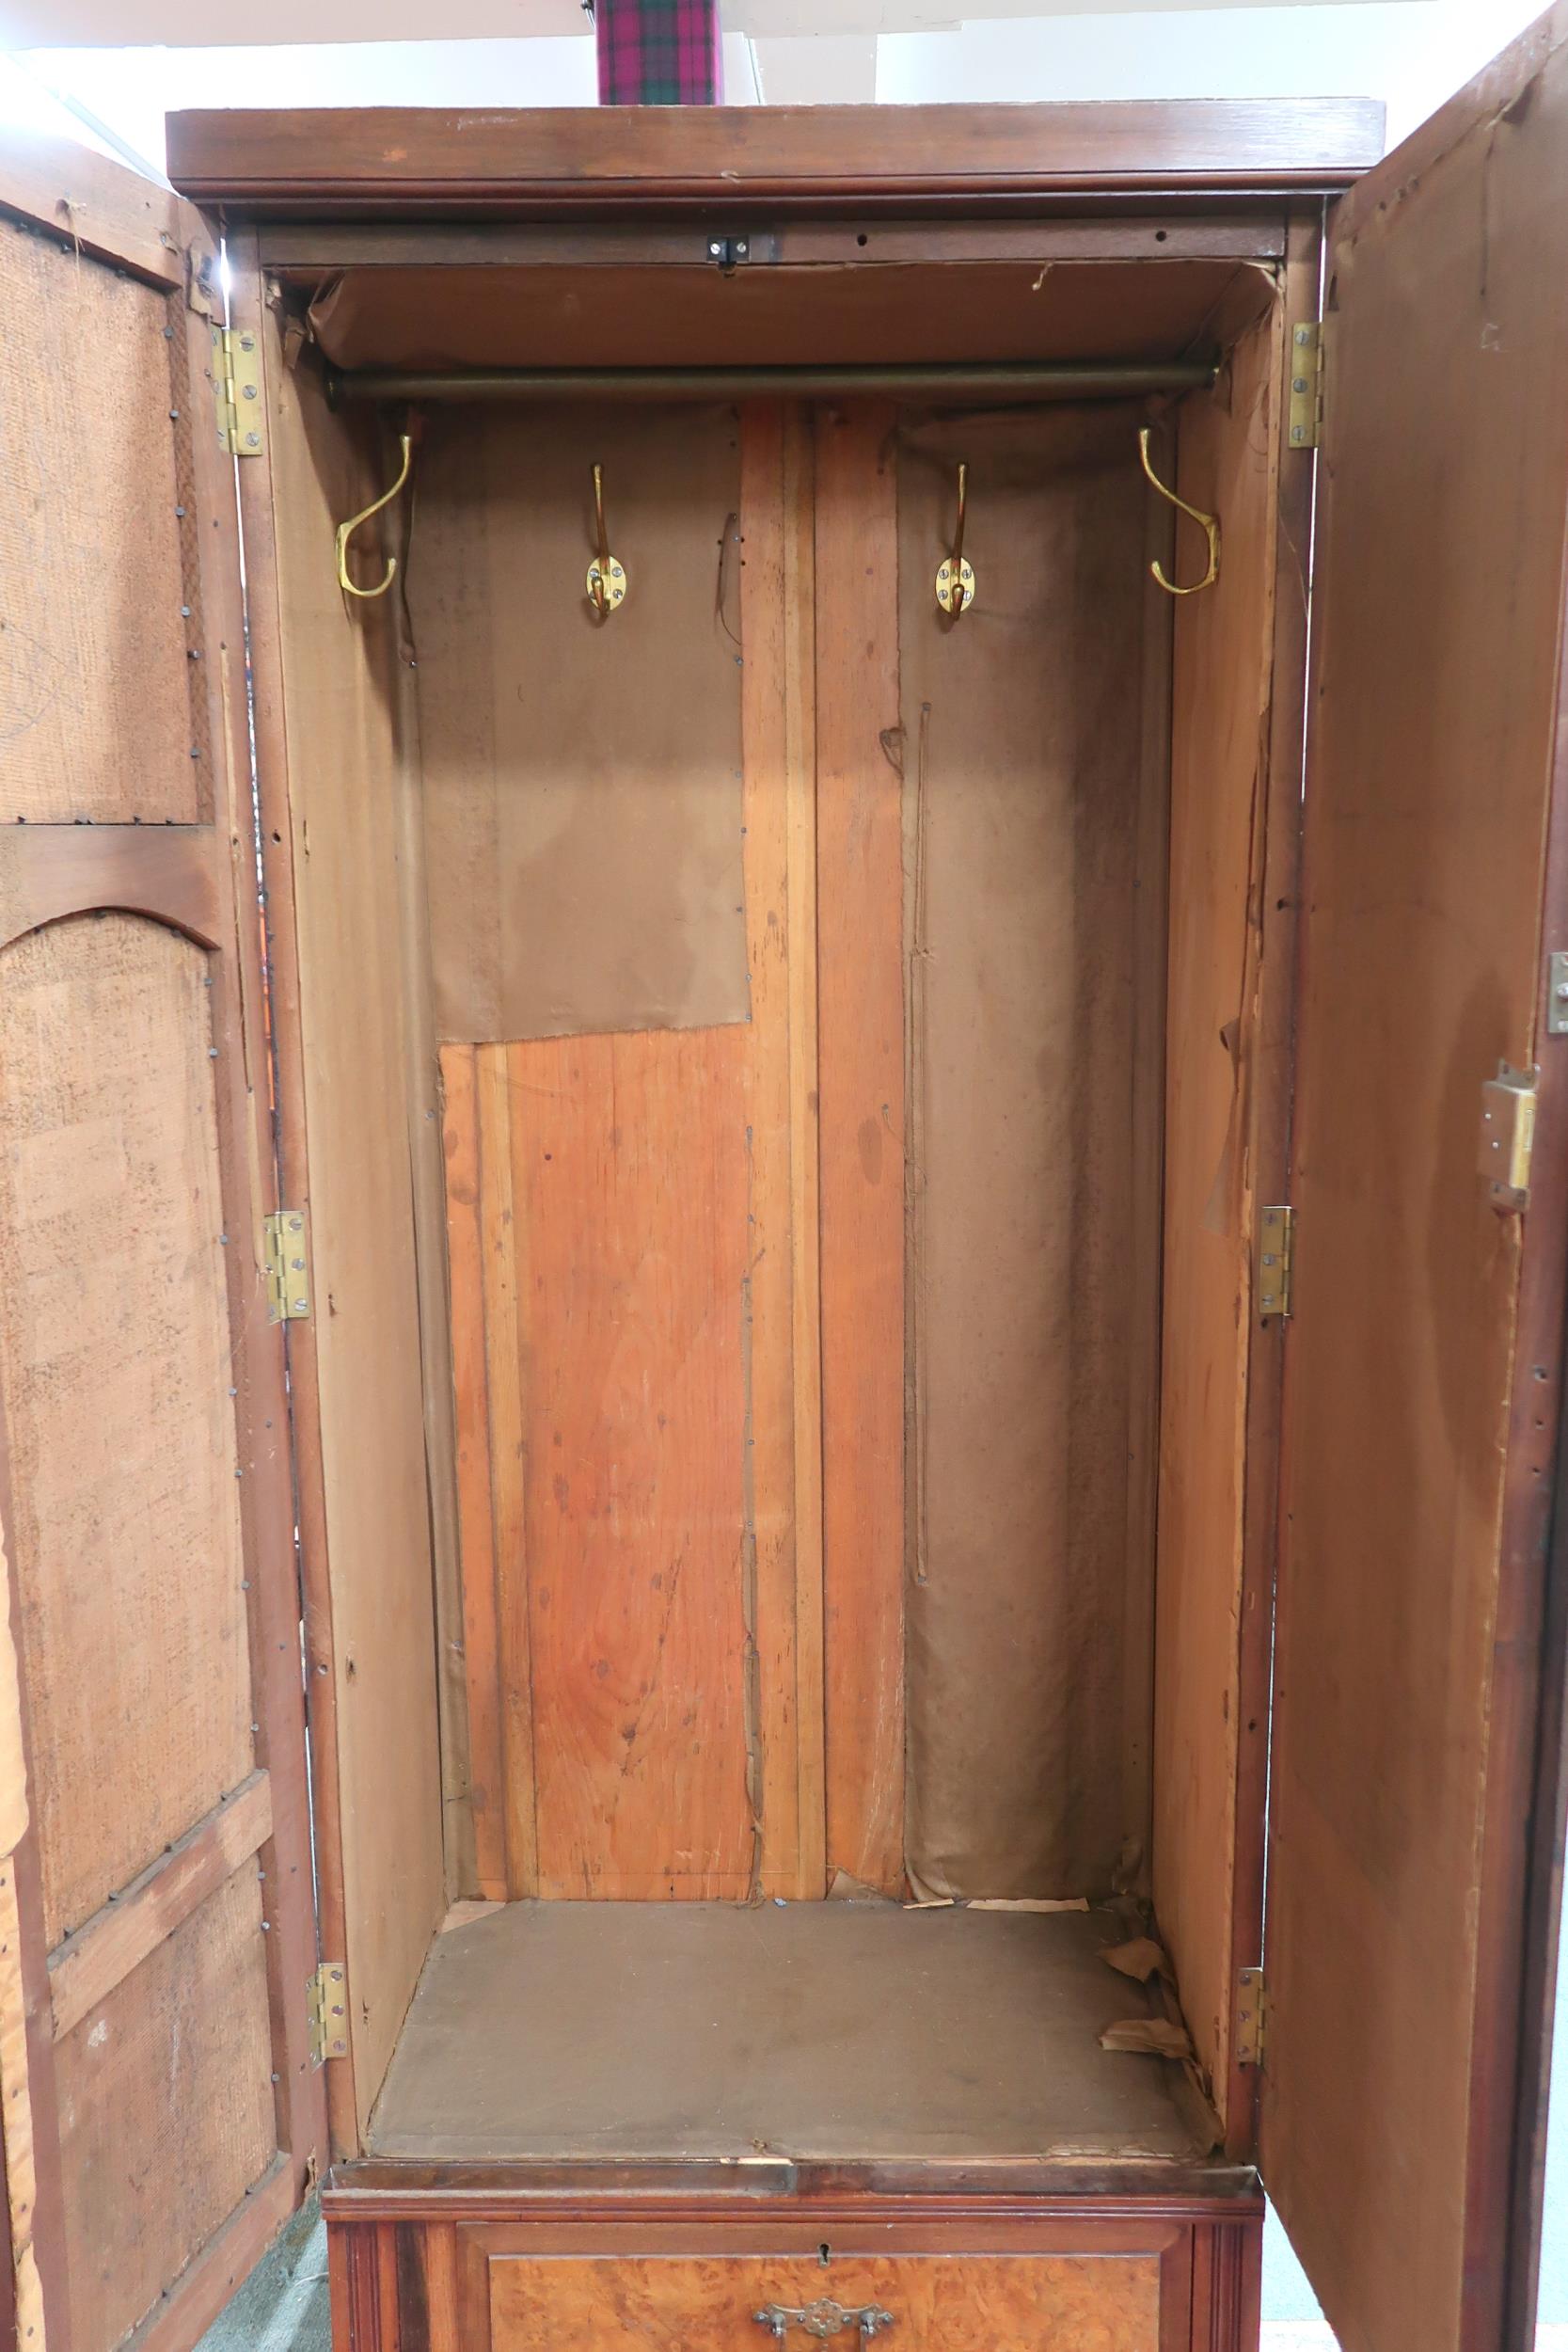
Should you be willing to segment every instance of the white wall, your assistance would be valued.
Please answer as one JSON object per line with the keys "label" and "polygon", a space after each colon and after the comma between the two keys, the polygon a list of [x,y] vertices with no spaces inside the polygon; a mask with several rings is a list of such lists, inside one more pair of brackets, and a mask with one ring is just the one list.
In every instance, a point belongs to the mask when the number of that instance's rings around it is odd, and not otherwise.
{"label": "white wall", "polygon": [[1379,4],[1234,8],[1044,18],[1030,23],[970,22],[957,31],[883,36],[879,45],[878,99],[887,103],[964,99],[1361,95],[1383,99],[1388,109],[1390,144],[1401,138],[1541,12],[1541,0],[1379,0]]}
{"label": "white wall", "polygon": [[[732,104],[877,97],[881,103],[1072,98],[1367,95],[1386,102],[1391,142],[1400,138],[1532,19],[1540,0],[1334,0],[1334,4],[1108,10],[1103,0],[1092,14],[990,17],[947,29],[815,40],[725,36],[726,94]],[[346,42],[242,48],[21,49],[0,63],[0,121],[46,118],[58,127],[71,119],[50,91],[82,110],[110,143],[161,170],[164,111],[183,106],[298,104],[586,105],[595,102],[595,73],[591,35],[521,39]],[[134,22],[135,0],[100,0],[104,24]],[[327,17],[335,0],[315,0]]]}

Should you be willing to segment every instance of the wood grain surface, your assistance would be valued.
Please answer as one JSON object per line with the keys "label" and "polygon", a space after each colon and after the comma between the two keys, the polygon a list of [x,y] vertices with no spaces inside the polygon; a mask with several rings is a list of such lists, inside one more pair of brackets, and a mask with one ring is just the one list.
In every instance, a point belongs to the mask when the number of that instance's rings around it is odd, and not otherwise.
{"label": "wood grain surface", "polygon": [[1261,2153],[1271,2187],[1345,2352],[1499,2342],[1515,2045],[1497,1990],[1519,1974],[1518,1882],[1535,1724],[1517,1680],[1532,1648],[1516,1612],[1544,1530],[1544,1493],[1561,1311],[1543,1332],[1524,1279],[1560,1279],[1560,1159],[1541,1162],[1546,1190],[1521,1218],[1496,1211],[1477,1172],[1478,1090],[1499,1066],[1542,1064],[1544,1095],[1556,1101],[1558,1048],[1539,1028],[1544,847],[1561,737],[1560,610],[1568,454],[1559,423],[1568,383],[1568,13],[1559,9],[1370,182],[1329,246],[1331,364],[1306,822],[1294,1191],[1298,1221],[1295,1304],[1288,1358],[1269,1883],[1270,2026],[1262,2089]]}
{"label": "wood grain surface", "polygon": [[1114,190],[1117,195],[1342,187],[1382,153],[1383,108],[1362,99],[1270,102],[1123,103],[814,108],[550,110],[331,109],[173,113],[168,121],[168,168],[176,185],[193,198],[226,200],[243,215],[429,216],[448,205],[505,214],[572,206],[575,215],[720,206],[902,203],[934,210]]}
{"label": "wood grain surface", "polygon": [[[811,465],[805,421],[767,406],[742,419],[739,494],[719,541],[715,591],[728,664],[741,644],[740,933],[749,1019],[719,1027],[587,1036],[575,1053],[546,1037],[441,1048],[476,1823],[490,1891],[701,1896],[824,1892],[817,1294],[816,1269],[815,791],[811,755]],[[609,692],[635,706],[642,671],[617,659],[619,614],[592,650]],[[678,818],[655,775],[627,779],[667,827]],[[584,935],[578,969],[597,988],[607,951]],[[644,927],[655,955],[670,951],[655,908]],[[534,942],[525,925],[515,950],[524,980]],[[435,679],[426,699],[446,709],[448,688]]]}
{"label": "wood grain surface", "polygon": [[[749,1173],[744,1109],[746,1028],[531,1041],[479,1049],[480,1088],[498,1071],[509,1120],[494,1142],[508,1152],[506,1254],[484,1260],[492,1479],[503,1708],[510,1620],[526,1618],[539,1891],[559,1896],[737,1898],[750,1886],[752,1830],[746,1785],[745,1632],[740,1560],[746,1522],[746,1405],[743,1324]],[[502,1457],[515,1470],[515,1502],[494,1477]],[[513,1408],[498,1425],[498,1390]]]}
{"label": "wood grain surface", "polygon": [[816,442],[816,706],[825,1659],[828,1868],[883,1892],[902,1890],[904,1788],[903,1588],[904,1575],[905,1025],[897,620],[897,508],[891,411],[869,405],[819,415]]}
{"label": "wood grain surface", "polygon": [[[1154,1691],[1153,1890],[1156,1914],[1176,1966],[1185,2015],[1224,2118],[1234,1994],[1230,1926],[1238,1827],[1236,1814],[1248,1381],[1253,1342],[1252,1263],[1256,1218],[1252,1102],[1258,1035],[1261,866],[1274,605],[1280,319],[1264,320],[1234,352],[1222,390],[1183,403],[1178,422],[1179,486],[1188,501],[1223,516],[1222,570],[1214,590],[1178,605],[1174,644],[1161,1433]],[[1186,579],[1196,533],[1179,529],[1175,577]]]}
{"label": "wood grain surface", "polygon": [[665,2352],[686,2345],[725,2347],[752,2340],[757,2311],[769,2304],[800,2311],[826,2299],[851,2308],[890,2310],[899,2339],[979,2352],[1022,2341],[1043,2352],[1160,2352],[1160,2257],[1145,2253],[1099,2256],[1055,2255],[874,2259],[598,2260],[499,2258],[488,2265],[492,2352],[594,2352],[608,2343],[636,2341]]}
{"label": "wood grain surface", "polygon": [[270,537],[248,577],[273,658],[259,715],[284,1165],[291,1203],[308,1210],[315,1313],[290,1332],[310,1672],[326,1790],[322,1837],[324,1899],[352,1971],[354,2114],[334,2110],[339,2142],[350,2145],[368,2114],[446,1897],[432,1556],[407,1106],[409,1012],[403,948],[404,913],[391,803],[397,777],[395,646],[387,605],[347,607],[329,563],[336,523],[381,487],[381,455],[328,417],[316,379],[285,370],[271,313],[263,328],[272,491]]}

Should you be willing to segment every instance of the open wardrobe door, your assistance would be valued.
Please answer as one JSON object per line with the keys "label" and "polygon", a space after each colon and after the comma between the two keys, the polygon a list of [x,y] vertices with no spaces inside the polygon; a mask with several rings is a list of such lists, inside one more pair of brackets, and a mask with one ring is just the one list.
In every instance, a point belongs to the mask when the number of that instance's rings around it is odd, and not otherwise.
{"label": "open wardrobe door", "polygon": [[1554,1677],[1542,1648],[1560,1406],[1568,1174],[1568,1041],[1549,1024],[1549,953],[1568,946],[1568,819],[1561,612],[1568,463],[1568,8],[1558,8],[1338,205],[1330,246],[1316,634],[1305,822],[1292,1303],[1287,1355],[1260,2136],[1263,2176],[1345,2352],[1494,2352],[1531,2341],[1534,2222],[1526,2150],[1535,2122],[1527,1982],[1540,2007],[1542,1909],[1528,1871],[1538,1740]]}
{"label": "open wardrobe door", "polygon": [[[0,154],[0,1498],[9,1593],[0,1618],[0,2086],[15,2341],[29,2352],[185,2352],[298,2202],[325,2143],[325,2108],[309,2021],[315,1953],[284,1338],[268,1298],[265,1220],[276,1209],[232,448],[245,449],[245,356],[225,345],[219,257],[200,215],[167,191],[75,148],[8,140]],[[298,1236],[285,1251],[291,1311],[301,1294]]]}

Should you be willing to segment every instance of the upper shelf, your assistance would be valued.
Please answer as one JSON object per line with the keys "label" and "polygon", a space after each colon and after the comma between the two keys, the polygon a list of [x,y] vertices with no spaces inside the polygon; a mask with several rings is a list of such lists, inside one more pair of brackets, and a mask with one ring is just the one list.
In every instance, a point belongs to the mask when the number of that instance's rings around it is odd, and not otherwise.
{"label": "upper shelf", "polygon": [[389,108],[191,111],[167,118],[168,171],[176,187],[198,200],[226,203],[243,217],[381,218],[429,216],[578,218],[720,214],[738,219],[781,207],[821,212],[1074,207],[1151,199],[1209,200],[1344,189],[1383,154],[1384,108],[1370,100],[1132,102],[795,108],[413,109]]}

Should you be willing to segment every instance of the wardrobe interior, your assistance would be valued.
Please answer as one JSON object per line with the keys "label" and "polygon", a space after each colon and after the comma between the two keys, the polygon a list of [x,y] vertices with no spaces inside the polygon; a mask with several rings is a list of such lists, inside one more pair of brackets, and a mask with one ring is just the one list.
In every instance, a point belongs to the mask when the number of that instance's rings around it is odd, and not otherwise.
{"label": "wardrobe interior", "polygon": [[[353,2096],[339,2138],[393,2157],[1094,2151],[1205,2159],[1227,2125],[1237,1870],[1261,1726],[1243,1720],[1243,1466],[1259,1208],[1251,1143],[1259,1021],[1286,326],[1278,259],[1157,252],[1112,262],[768,267],[372,262],[282,273],[263,329],[277,599],[252,612],[283,685],[262,718],[265,845],[294,936],[273,946],[301,1044],[280,1066],[283,1141],[309,1198],[315,1313],[292,1359],[297,1406],[320,1451],[322,1508],[301,1502],[320,1644],[314,1764],[340,1826],[322,1885],[352,1985]],[[1188,361],[1216,363],[1193,389],[1095,397],[967,387],[575,395],[369,400],[356,372]],[[410,431],[407,485],[350,544],[355,596],[339,587],[333,534],[395,478]],[[1218,579],[1188,596],[1208,560],[1204,532],[1158,494],[1139,463],[1141,427],[1155,473],[1221,524]],[[1175,1989],[1106,1967],[1101,1950],[1149,1934],[1168,1957]],[[958,529],[960,475],[972,598],[955,617],[934,593]],[[594,471],[625,599],[597,610]]]}

